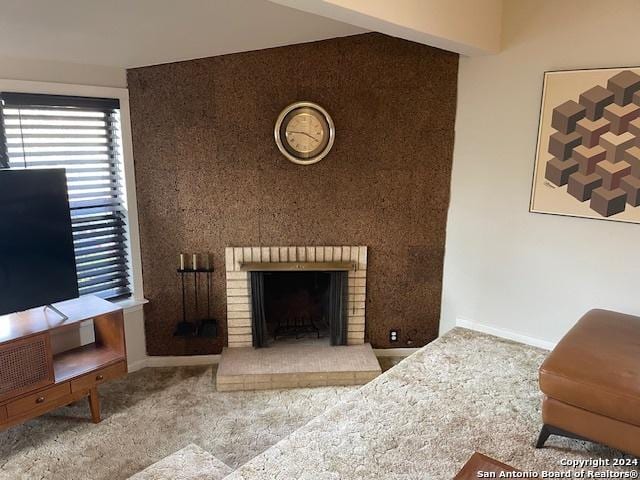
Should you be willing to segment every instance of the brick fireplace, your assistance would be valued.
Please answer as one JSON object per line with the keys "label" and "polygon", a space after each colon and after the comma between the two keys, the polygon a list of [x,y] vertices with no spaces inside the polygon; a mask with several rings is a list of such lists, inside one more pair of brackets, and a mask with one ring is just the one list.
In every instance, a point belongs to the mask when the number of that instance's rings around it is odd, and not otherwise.
{"label": "brick fireplace", "polygon": [[346,340],[348,345],[364,344],[365,334],[365,310],[367,263],[367,246],[361,246],[257,246],[255,247],[226,247],[225,252],[227,310],[227,339],[229,348],[252,347],[253,341],[251,271],[276,268],[280,271],[299,271],[312,268],[316,265],[318,269],[344,268],[347,276],[346,315]]}

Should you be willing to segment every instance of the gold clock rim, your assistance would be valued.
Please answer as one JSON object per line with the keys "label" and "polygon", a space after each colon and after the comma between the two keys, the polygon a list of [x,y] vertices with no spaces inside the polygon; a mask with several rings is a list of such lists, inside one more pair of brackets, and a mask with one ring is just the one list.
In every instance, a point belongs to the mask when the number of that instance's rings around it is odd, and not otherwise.
{"label": "gold clock rim", "polygon": [[[289,161],[301,165],[310,165],[320,162],[329,152],[333,145],[335,137],[335,127],[332,119],[328,112],[321,106],[313,102],[307,101],[299,101],[291,104],[284,108],[280,113],[275,124],[274,133],[275,140],[279,150]],[[289,152],[283,144],[280,132],[285,117],[294,110],[305,107],[316,110],[324,117],[329,129],[329,138],[327,143],[323,150],[313,157],[307,158],[299,158]]]}

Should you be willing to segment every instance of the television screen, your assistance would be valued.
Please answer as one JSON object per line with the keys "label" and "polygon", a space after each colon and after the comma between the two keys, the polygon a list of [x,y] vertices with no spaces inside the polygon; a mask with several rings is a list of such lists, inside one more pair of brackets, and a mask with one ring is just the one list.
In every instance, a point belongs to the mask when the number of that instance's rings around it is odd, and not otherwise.
{"label": "television screen", "polygon": [[78,297],[78,289],[68,196],[64,169],[49,169],[45,170],[0,170],[0,314],[11,313]]}

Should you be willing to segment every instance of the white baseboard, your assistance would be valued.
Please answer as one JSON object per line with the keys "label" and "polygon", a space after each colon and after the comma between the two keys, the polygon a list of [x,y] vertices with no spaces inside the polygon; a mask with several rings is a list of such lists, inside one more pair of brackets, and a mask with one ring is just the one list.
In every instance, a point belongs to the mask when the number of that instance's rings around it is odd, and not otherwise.
{"label": "white baseboard", "polygon": [[128,373],[132,373],[136,371],[140,370],[146,367],[147,365],[147,359],[145,358],[134,362],[128,362],[127,367]]}
{"label": "white baseboard", "polygon": [[388,349],[373,349],[374,353],[377,357],[406,357],[414,353],[421,348],[390,348]]}
{"label": "white baseboard", "polygon": [[128,371],[131,372],[139,370],[148,367],[156,368],[161,367],[197,366],[218,364],[220,359],[220,354],[214,355],[203,355],[181,356],[149,356],[141,360],[128,364]]}
{"label": "white baseboard", "polygon": [[548,350],[551,350],[555,347],[556,343],[543,340],[518,333],[510,330],[493,327],[469,320],[458,318],[456,321],[456,326],[484,333],[521,343]]}

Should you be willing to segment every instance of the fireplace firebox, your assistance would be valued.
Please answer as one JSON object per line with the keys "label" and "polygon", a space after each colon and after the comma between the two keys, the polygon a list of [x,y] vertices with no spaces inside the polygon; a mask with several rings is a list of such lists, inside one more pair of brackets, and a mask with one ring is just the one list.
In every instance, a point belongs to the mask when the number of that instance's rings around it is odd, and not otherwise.
{"label": "fireplace firebox", "polygon": [[346,271],[251,271],[253,346],[257,348],[264,347],[273,342],[315,338],[319,340],[328,339],[331,345],[347,345],[347,316],[348,284]]}

